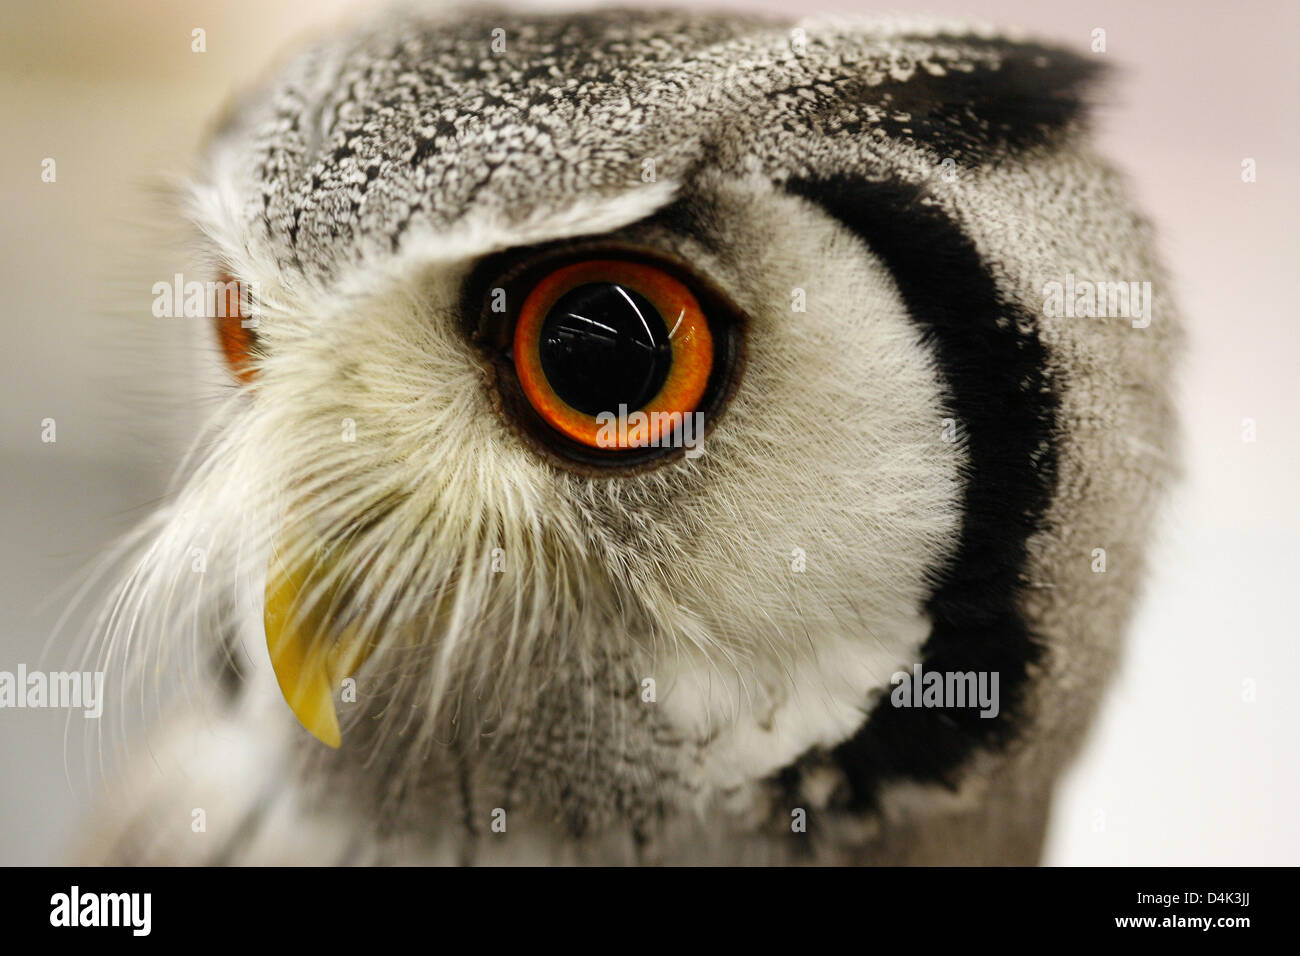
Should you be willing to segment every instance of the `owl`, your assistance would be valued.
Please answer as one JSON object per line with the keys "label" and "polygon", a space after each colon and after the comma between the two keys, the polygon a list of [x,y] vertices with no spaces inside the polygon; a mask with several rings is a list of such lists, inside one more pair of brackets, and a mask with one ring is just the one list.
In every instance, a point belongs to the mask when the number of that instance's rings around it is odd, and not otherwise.
{"label": "owl", "polygon": [[545,13],[413,6],[360,19],[284,61],[216,121],[183,206],[193,230],[190,277],[206,283],[205,354],[225,380],[169,498],[122,548],[122,583],[98,625],[100,665],[119,689],[125,737],[104,748],[113,770],[85,855],[106,862],[354,864],[1027,864],[1039,859],[1055,781],[1078,747],[1116,663],[1162,493],[1177,469],[1170,385],[1180,339],[1149,232],[1118,175],[1089,145],[1087,105],[1100,77],[1090,58],[983,27],[888,19],[780,19],[658,10]]}

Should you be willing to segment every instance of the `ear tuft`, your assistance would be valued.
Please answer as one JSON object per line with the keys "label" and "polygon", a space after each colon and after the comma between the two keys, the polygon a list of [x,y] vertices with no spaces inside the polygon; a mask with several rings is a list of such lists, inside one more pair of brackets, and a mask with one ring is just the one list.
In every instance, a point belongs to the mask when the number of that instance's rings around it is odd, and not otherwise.
{"label": "ear tuft", "polygon": [[968,143],[969,147],[1023,149],[1040,143],[1086,117],[1088,94],[1104,71],[1099,63],[1068,51],[1038,43],[988,40],[971,43],[995,54],[995,60],[977,60],[971,72],[948,71],[942,76],[926,76],[922,84],[911,86],[909,99],[916,111],[933,130]]}
{"label": "ear tuft", "polygon": [[[1088,95],[1105,71],[1097,61],[1047,44],[979,34],[944,33],[912,36],[905,33],[874,39],[869,32],[859,40],[876,54],[863,60],[864,71],[849,88],[840,88],[859,104],[874,107],[869,121],[860,130],[879,129],[891,138],[970,162],[984,162],[1003,154],[1037,146],[1086,120]],[[854,121],[836,117],[834,125],[852,134]]]}

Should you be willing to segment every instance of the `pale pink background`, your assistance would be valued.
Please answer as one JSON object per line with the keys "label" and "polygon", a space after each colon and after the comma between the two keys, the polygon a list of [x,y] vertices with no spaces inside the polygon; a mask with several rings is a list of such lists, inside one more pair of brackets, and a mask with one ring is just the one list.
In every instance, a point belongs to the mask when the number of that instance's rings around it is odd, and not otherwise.
{"label": "pale pink background", "polygon": [[[1063,784],[1047,857],[1051,863],[1300,863],[1298,642],[1297,369],[1300,365],[1294,292],[1300,153],[1296,52],[1300,45],[1300,6],[1292,2],[988,2],[891,5],[750,3],[732,5],[782,12],[930,12],[1024,26],[1085,53],[1094,27],[1107,30],[1106,61],[1121,67],[1100,114],[1101,145],[1131,177],[1136,195],[1159,229],[1174,294],[1184,307],[1192,338],[1180,392],[1186,433],[1188,478],[1170,515],[1123,671],[1079,765]],[[342,4],[247,0],[232,2],[8,2],[0,13],[0,218],[0,279],[5,290],[0,409],[0,669],[36,663],[67,593],[61,586],[145,511],[159,491],[185,429],[201,410],[178,400],[177,369],[158,357],[120,355],[104,313],[125,288],[130,303],[158,276],[130,255],[155,233],[144,187],[158,171],[186,171],[201,130],[228,92],[249,79],[285,40],[334,13]],[[75,767],[64,777],[62,712],[0,713],[0,864],[51,860],[87,797]],[[38,423],[48,415],[59,420],[59,444],[41,445]],[[146,409],[159,400],[177,406],[164,429]],[[190,53],[190,30],[199,25],[208,32],[208,53]],[[58,161],[58,183],[40,183],[40,161],[50,155]],[[1258,161],[1258,183],[1242,184],[1239,165],[1246,156]],[[1242,418],[1257,421],[1258,441],[1241,442]],[[1243,701],[1244,681],[1255,681],[1255,702]]]}

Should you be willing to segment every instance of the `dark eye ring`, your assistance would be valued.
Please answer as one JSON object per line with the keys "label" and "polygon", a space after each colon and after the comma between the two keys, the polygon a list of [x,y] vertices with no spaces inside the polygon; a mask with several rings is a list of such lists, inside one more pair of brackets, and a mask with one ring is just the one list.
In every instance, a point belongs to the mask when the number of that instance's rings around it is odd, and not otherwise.
{"label": "dark eye ring", "polygon": [[656,252],[626,247],[581,247],[526,258],[497,279],[475,285],[480,300],[475,338],[492,352],[496,388],[504,411],[534,445],[572,469],[627,471],[694,453],[738,384],[743,355],[744,317],[728,298],[679,262]]}

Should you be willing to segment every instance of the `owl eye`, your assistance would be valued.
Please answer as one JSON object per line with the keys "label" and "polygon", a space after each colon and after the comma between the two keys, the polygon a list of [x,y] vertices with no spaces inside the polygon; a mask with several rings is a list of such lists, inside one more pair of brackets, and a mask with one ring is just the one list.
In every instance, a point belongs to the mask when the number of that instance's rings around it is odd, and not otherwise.
{"label": "owl eye", "polygon": [[484,351],[495,403],[517,434],[539,454],[566,469],[588,474],[628,474],[685,456],[694,460],[702,454],[704,433],[712,430],[739,383],[745,351],[746,317],[730,298],[686,261],[653,248],[607,240],[580,240],[502,252],[481,261],[465,279],[462,302],[470,336]]}
{"label": "owl eye", "polygon": [[697,410],[706,392],[714,362],[713,336],[701,305],[685,284],[656,266],[621,260],[597,259],[570,264],[549,273],[530,291],[520,310],[513,338],[513,362],[524,396],[546,424],[586,447],[624,449],[660,443],[672,437],[661,432]]}
{"label": "owl eye", "polygon": [[256,331],[245,324],[246,306],[244,286],[228,273],[222,273],[217,280],[213,319],[218,344],[231,371],[241,382],[250,382],[254,375],[252,363],[258,345]]}

